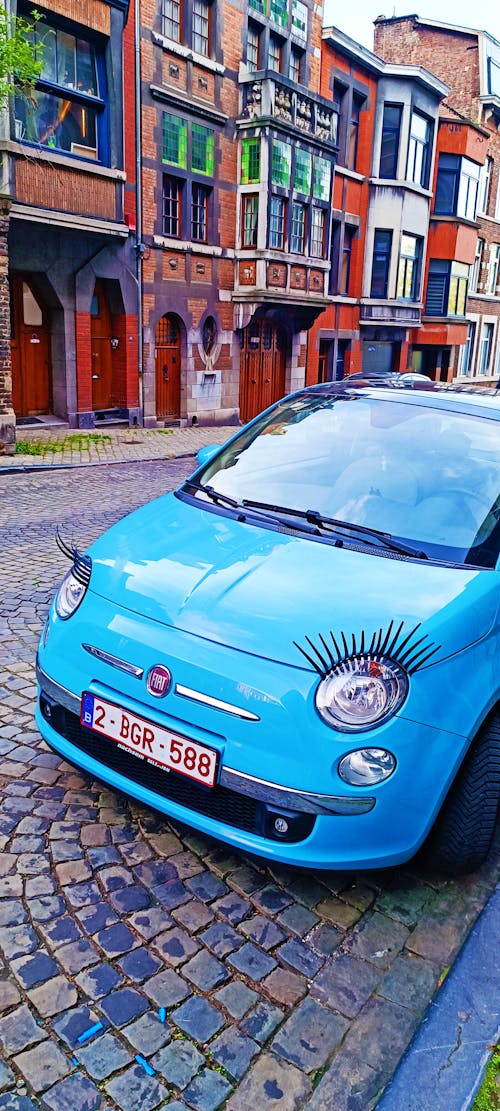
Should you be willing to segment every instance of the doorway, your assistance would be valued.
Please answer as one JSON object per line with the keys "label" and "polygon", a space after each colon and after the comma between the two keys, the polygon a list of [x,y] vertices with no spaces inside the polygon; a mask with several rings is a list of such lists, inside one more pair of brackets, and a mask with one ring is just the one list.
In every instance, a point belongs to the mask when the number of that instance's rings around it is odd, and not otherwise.
{"label": "doorway", "polygon": [[280,399],[285,393],[286,349],[286,334],[283,328],[270,321],[260,320],[252,323],[244,330],[240,362],[240,416],[243,422],[249,421],[264,409]]}
{"label": "doorway", "polygon": [[176,318],[171,314],[165,314],[157,323],[155,335],[156,418],[166,420],[180,419],[181,389],[181,335],[180,326]]}
{"label": "doorway", "polygon": [[14,275],[11,282],[11,321],[12,394],[14,411],[18,417],[30,417],[49,413],[51,408],[51,383],[50,330],[47,314],[38,296],[33,290],[29,281],[21,276]]}
{"label": "doorway", "polygon": [[113,333],[112,316],[102,281],[96,281],[91,306],[91,349],[92,371],[92,407],[95,412],[110,409],[113,405],[112,393],[113,385],[113,372],[111,338]]}

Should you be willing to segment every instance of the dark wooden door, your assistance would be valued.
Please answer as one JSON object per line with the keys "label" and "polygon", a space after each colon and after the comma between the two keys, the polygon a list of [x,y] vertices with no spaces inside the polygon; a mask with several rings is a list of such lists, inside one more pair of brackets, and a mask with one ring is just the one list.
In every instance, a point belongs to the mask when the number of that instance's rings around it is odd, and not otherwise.
{"label": "dark wooden door", "polygon": [[112,380],[113,375],[111,339],[112,335],[112,321],[111,314],[104,289],[99,280],[95,286],[91,309],[91,352],[92,374],[92,406],[94,411],[101,411],[111,408],[113,404],[112,390],[113,385]]}
{"label": "dark wooden door", "polygon": [[181,389],[181,337],[179,325],[172,315],[167,314],[161,318],[156,327],[155,340],[156,409],[156,416],[160,419],[178,419],[180,415]]}
{"label": "dark wooden door", "polygon": [[13,406],[16,416],[23,417],[45,414],[50,411],[51,397],[50,333],[45,311],[27,281],[18,276],[14,276],[11,285],[12,311],[12,337],[11,342]]}
{"label": "dark wooden door", "polygon": [[286,338],[283,329],[271,322],[259,321],[250,325],[244,332],[242,353],[240,363],[240,418],[245,422],[251,419],[264,409],[280,399],[285,394]]}

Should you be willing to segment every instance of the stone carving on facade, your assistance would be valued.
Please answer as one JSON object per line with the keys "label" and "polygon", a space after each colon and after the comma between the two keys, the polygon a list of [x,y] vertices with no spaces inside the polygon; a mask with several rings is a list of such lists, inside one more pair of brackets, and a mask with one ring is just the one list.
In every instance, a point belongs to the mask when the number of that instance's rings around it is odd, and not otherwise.
{"label": "stone carving on facade", "polygon": [[298,99],[296,109],[296,126],[302,130],[307,131],[311,131],[312,112],[311,107],[308,101],[304,99]]}
{"label": "stone carving on facade", "polygon": [[274,108],[274,117],[282,119],[292,123],[291,101],[291,95],[283,88],[277,86],[275,91]]}
{"label": "stone carving on facade", "polygon": [[262,84],[258,82],[246,88],[246,95],[245,115],[250,118],[253,118],[261,114],[262,102]]}

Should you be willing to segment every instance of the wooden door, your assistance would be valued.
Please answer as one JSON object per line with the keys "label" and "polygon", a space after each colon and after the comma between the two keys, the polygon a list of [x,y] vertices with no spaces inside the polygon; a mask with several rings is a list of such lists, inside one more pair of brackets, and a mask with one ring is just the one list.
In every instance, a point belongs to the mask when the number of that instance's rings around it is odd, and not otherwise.
{"label": "wooden door", "polygon": [[12,311],[12,338],[11,342],[13,407],[17,417],[34,416],[49,413],[51,405],[50,331],[46,314],[40,302],[27,281],[18,276],[14,276],[11,285]]}
{"label": "wooden door", "polygon": [[113,332],[111,314],[103,285],[97,280],[91,306],[91,351],[92,373],[92,405],[94,412],[108,409],[113,406],[112,357],[111,339]]}
{"label": "wooden door", "polygon": [[180,328],[175,318],[171,314],[167,314],[161,318],[156,327],[155,340],[156,409],[156,415],[158,419],[172,420],[180,418],[181,388],[181,337]]}
{"label": "wooden door", "polygon": [[245,422],[250,420],[264,409],[280,399],[285,392],[286,348],[286,337],[283,329],[269,321],[258,321],[250,325],[244,332],[242,354],[240,362],[240,417]]}

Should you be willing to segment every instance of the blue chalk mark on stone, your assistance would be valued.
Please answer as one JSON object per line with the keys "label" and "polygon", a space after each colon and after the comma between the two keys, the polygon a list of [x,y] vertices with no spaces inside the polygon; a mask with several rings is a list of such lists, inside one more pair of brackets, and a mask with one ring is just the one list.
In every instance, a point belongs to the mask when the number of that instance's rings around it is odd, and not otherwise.
{"label": "blue chalk mark on stone", "polygon": [[146,1073],[150,1076],[156,1075],[155,1071],[149,1064],[141,1055],[137,1054],[135,1057],[135,1059],[142,1067]]}
{"label": "blue chalk mark on stone", "polygon": [[158,1012],[158,1014],[160,1022],[164,1023],[166,1019],[166,1009],[165,1007],[161,1007]]}
{"label": "blue chalk mark on stone", "polygon": [[78,1036],[77,1041],[80,1044],[86,1041],[95,1034],[99,1032],[104,1029],[103,1023],[99,1021],[88,1029]]}

